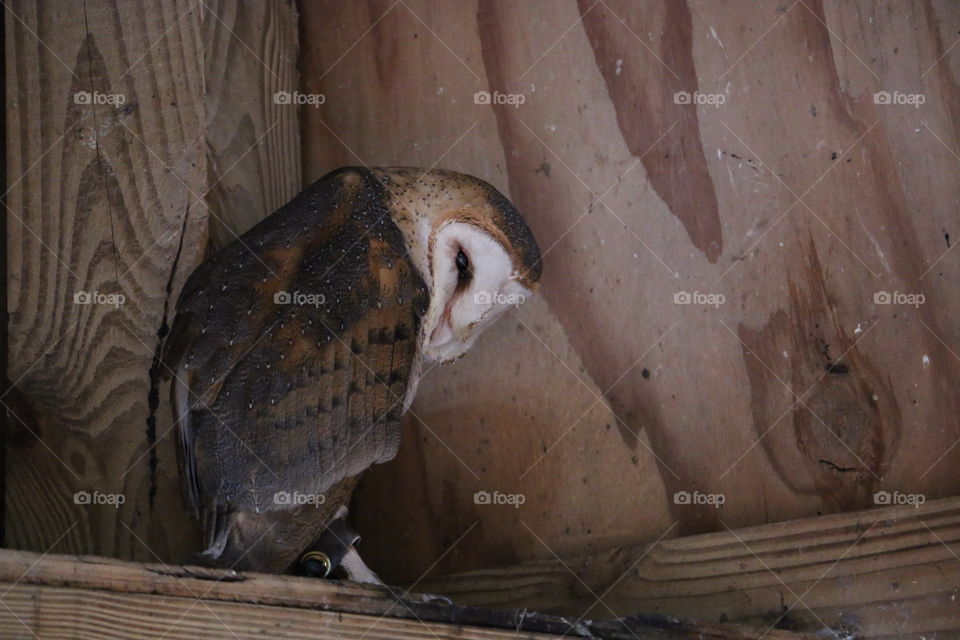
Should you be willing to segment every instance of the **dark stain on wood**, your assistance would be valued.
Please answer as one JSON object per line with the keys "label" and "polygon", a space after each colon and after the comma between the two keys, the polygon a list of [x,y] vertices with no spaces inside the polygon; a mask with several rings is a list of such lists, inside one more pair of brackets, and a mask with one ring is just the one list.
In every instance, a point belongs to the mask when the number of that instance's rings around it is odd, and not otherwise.
{"label": "dark stain on wood", "polygon": [[[805,249],[807,261],[788,282],[790,308],[778,310],[759,330],[740,325],[737,332],[744,345],[743,356],[750,384],[752,410],[757,439],[783,481],[799,494],[817,494],[835,511],[871,507],[872,495],[899,443],[901,427],[900,410],[888,377],[873,365],[838,321],[829,298],[820,261],[811,237]],[[793,427],[795,448],[783,447],[783,439],[771,436],[770,431]],[[826,360],[834,352],[843,362]]]}

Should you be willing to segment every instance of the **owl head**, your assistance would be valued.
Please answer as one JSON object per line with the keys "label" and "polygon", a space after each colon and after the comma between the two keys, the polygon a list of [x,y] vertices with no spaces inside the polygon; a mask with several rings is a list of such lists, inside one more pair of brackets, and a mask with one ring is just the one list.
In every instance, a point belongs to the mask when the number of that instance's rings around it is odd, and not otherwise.
{"label": "owl head", "polygon": [[448,362],[463,356],[481,333],[506,311],[521,304],[535,292],[542,271],[541,256],[533,235],[510,201],[488,183],[468,175],[444,170],[425,171],[413,168],[374,169],[392,197],[391,215],[402,232],[412,262],[429,289],[430,303],[421,325],[421,356],[428,361]]}

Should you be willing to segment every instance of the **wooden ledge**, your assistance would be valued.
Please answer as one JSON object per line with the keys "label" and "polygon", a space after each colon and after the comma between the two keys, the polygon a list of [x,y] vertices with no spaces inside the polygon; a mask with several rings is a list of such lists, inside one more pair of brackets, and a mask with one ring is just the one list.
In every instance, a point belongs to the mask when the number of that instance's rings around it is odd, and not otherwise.
{"label": "wooden ledge", "polygon": [[[528,605],[538,610],[576,616],[611,617],[637,611],[710,620],[728,620],[757,627],[777,622],[788,628],[812,632],[827,628],[854,633],[856,638],[907,637],[960,637],[960,497],[932,500],[920,506],[901,506],[817,517],[661,541],[655,545],[637,545],[565,561],[566,567],[555,561],[531,563],[424,580],[418,588],[447,595],[462,604],[504,608]],[[595,594],[604,594],[603,605],[596,604]]]}
{"label": "wooden ledge", "polygon": [[[653,639],[777,639],[821,637],[827,628],[836,637],[954,636],[960,628],[960,609],[955,602],[960,583],[960,497],[926,503],[827,516],[667,540],[651,546],[638,545],[566,562],[572,572],[558,562],[532,563],[426,580],[419,588],[452,597],[458,606],[414,594],[400,601],[400,593],[361,584],[219,570],[200,567],[137,563],[92,556],[67,556],[0,549],[0,637],[10,637],[30,631],[39,638],[60,638],[70,629],[80,638],[241,638],[263,634],[275,638],[327,637],[418,638],[581,637]],[[802,635],[769,628],[775,625],[801,631]],[[605,594],[599,607],[594,594]]]}
{"label": "wooden ledge", "polygon": [[134,563],[92,556],[69,556],[0,550],[0,637],[18,637],[31,634],[38,638],[153,638],[161,636],[169,639],[270,637],[275,638],[457,638],[482,639],[514,637],[545,638],[558,636],[664,640],[685,638],[759,640],[762,636],[771,640],[813,638],[775,630],[763,635],[764,630],[724,624],[698,624],[665,617],[635,617],[624,620],[582,621],[527,611],[508,611],[450,605],[413,595],[402,602],[385,590],[357,584],[287,576],[248,574],[197,567]]}

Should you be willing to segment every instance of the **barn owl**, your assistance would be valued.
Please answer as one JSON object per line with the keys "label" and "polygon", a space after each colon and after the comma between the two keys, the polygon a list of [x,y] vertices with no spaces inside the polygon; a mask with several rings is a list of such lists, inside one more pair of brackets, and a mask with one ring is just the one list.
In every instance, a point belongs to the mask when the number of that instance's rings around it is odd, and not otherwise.
{"label": "barn owl", "polygon": [[[453,171],[406,168],[343,168],[324,176],[284,206],[202,264],[189,277],[178,300],[174,322],[163,349],[177,427],[178,459],[188,504],[202,525],[206,560],[224,566],[268,572],[289,571],[343,512],[360,474],[370,466],[394,458],[399,444],[401,414],[411,406],[424,365],[457,360],[502,313],[534,292],[541,274],[541,258],[535,239],[512,204],[487,182]],[[345,544],[353,578],[375,580],[356,555],[349,539]]]}

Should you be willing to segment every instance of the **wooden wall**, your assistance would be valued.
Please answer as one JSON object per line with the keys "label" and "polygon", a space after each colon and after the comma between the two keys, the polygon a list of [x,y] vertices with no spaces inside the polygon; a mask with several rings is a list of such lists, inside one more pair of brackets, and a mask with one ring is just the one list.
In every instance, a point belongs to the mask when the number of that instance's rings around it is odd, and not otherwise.
{"label": "wooden wall", "polygon": [[[428,374],[411,413],[399,457],[369,474],[354,504],[366,551],[374,567],[395,580],[564,555],[664,537],[871,507],[877,490],[944,497],[960,490],[958,279],[958,217],[959,5],[944,0],[883,2],[764,2],[568,0],[449,2],[372,0],[366,3],[302,2],[302,90],[325,94],[324,105],[303,111],[304,178],[309,181],[342,164],[441,166],[482,176],[509,195],[531,225],[546,257],[542,294],[485,336],[466,359]],[[523,493],[522,507],[475,505],[474,491]],[[723,506],[675,504],[674,494],[681,491],[723,495]],[[477,91],[522,95],[523,104],[476,104]],[[923,295],[923,304],[877,304],[878,292]],[[720,305],[674,303],[681,292],[723,295]],[[884,104],[873,97],[884,90],[898,102],[920,93],[924,104]],[[691,93],[693,104],[674,99],[678,92]]]}
{"label": "wooden wall", "polygon": [[[542,295],[507,317],[461,362],[429,372],[411,413],[398,459],[371,471],[353,503],[366,557],[387,580],[579,555],[676,536],[870,507],[877,490],[934,498],[959,493],[958,402],[957,241],[960,9],[948,0],[881,2],[769,2],[566,0],[304,2],[297,8],[287,2],[41,3],[22,0],[6,6],[10,375],[17,389],[1,400],[15,412],[8,448],[7,518],[10,547],[181,560],[193,533],[180,507],[165,388],[155,355],[180,285],[211,244],[220,246],[288,199],[306,181],[344,164],[441,166],[484,177],[514,199],[537,235],[546,260]],[[277,104],[272,95],[297,88],[325,99],[317,108]],[[77,491],[124,494],[121,507],[76,505]],[[523,495],[522,506],[476,504],[477,491]],[[78,292],[125,295],[120,306],[74,304]],[[676,504],[676,492],[723,495],[723,506]],[[877,304],[878,292],[923,296],[922,304]],[[683,292],[724,297],[718,305],[674,303]],[[77,92],[125,97],[122,104],[77,102]],[[512,95],[511,104],[476,103],[478,90]],[[882,104],[876,91],[894,97],[924,104]]]}
{"label": "wooden wall", "polygon": [[[7,85],[10,375],[17,390],[1,401],[15,412],[8,444],[7,493],[7,544],[18,549],[88,553],[153,560],[184,559],[185,551],[197,549],[193,528],[180,502],[167,389],[157,357],[181,284],[204,255],[208,238],[219,243],[275,209],[300,189],[298,109],[271,101],[273,92],[296,90],[297,15],[291,4],[268,2],[35,2],[24,0],[5,4]],[[122,304],[76,304],[75,294],[123,295]],[[77,492],[124,497],[109,504],[77,504]]]}

